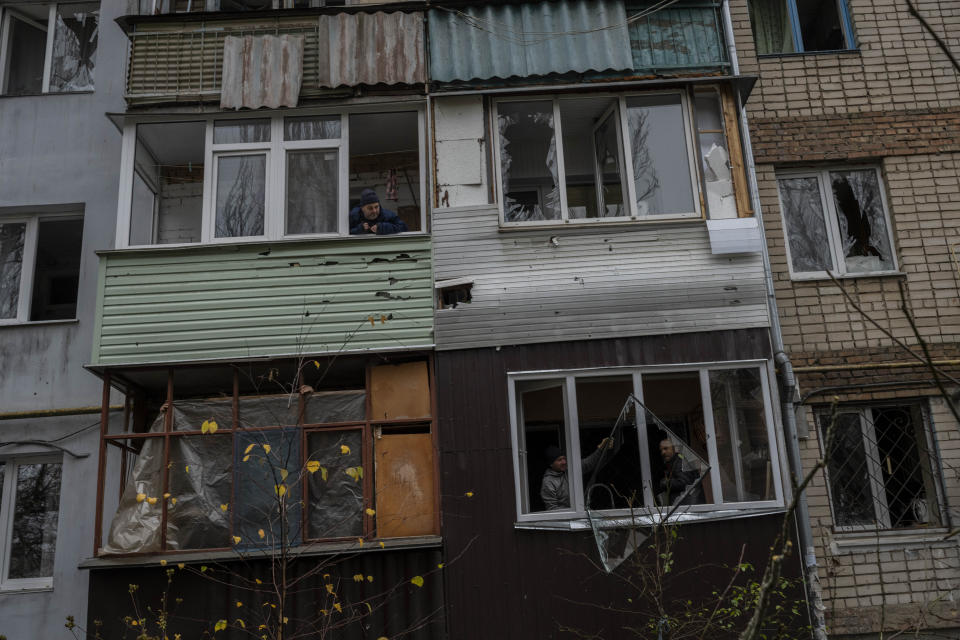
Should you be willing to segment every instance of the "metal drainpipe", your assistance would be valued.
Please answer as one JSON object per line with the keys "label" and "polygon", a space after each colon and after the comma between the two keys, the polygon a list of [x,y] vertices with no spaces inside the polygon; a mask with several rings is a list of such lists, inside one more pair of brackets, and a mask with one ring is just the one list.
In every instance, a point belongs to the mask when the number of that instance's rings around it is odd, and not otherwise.
{"label": "metal drainpipe", "polygon": [[[790,360],[784,350],[768,247],[766,241],[754,159],[746,114],[741,98],[736,95],[740,129],[751,199],[761,238],[761,248],[775,361],[780,368],[784,391],[781,400],[781,410],[784,426],[788,459],[795,482],[799,483],[803,475],[793,398],[797,386]],[[799,541],[803,552],[803,562],[809,609],[812,617],[813,635],[818,640],[827,639],[821,588],[806,496],[804,492],[798,497],[796,509],[796,522]],[[740,75],[729,4],[729,0],[723,0],[721,6],[724,33],[732,75]]]}

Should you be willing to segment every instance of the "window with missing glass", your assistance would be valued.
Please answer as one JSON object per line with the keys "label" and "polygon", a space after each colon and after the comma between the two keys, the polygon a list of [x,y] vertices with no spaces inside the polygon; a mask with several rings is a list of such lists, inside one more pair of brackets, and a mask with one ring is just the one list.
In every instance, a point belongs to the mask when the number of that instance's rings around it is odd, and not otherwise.
{"label": "window with missing glass", "polygon": [[47,588],[53,587],[54,566],[58,529],[61,480],[61,463],[59,459],[31,457],[0,460],[0,561],[0,590]]}
{"label": "window with missing glass", "polygon": [[93,91],[98,38],[99,14],[99,2],[44,4],[32,3],[2,5],[0,11],[0,95],[25,95],[85,91]]}
{"label": "window with missing glass", "polygon": [[284,115],[256,118],[212,117],[159,122],[150,121],[127,125],[124,135],[130,140],[126,148],[118,221],[117,243],[119,247],[208,243],[357,234],[350,219],[353,208],[359,212],[361,193],[370,188],[379,200],[380,214],[370,225],[389,219],[393,225],[381,225],[374,235],[425,229],[426,181],[422,140],[422,114],[416,110],[369,113]]}
{"label": "window with missing glass", "polygon": [[854,48],[852,26],[846,0],[749,0],[749,12],[758,55],[776,55],[794,53],[836,51]]}
{"label": "window with missing glass", "polygon": [[858,406],[842,406],[834,413],[825,407],[816,414],[823,447],[829,446],[830,456],[827,471],[828,486],[835,529],[846,531],[891,530],[939,526],[943,524],[944,507],[938,460],[926,406],[921,402]]}
{"label": "window with missing glass", "polygon": [[738,179],[740,145],[730,96],[717,86],[626,95],[553,96],[498,101],[495,106],[498,143],[495,147],[503,225],[507,226],[665,219],[708,216],[715,219],[748,215],[745,180]]}
{"label": "window with missing glass", "polygon": [[791,274],[795,277],[825,277],[828,272],[838,275],[864,275],[893,272],[897,270],[891,223],[879,169],[874,167],[841,167],[828,169],[778,172],[777,179]]}
{"label": "window with missing glass", "polygon": [[659,367],[561,372],[553,374],[510,374],[518,518],[522,521],[582,517],[587,509],[611,515],[664,512],[675,507],[688,511],[708,511],[720,508],[754,508],[782,504],[782,490],[766,372],[760,363],[736,363],[691,367]]}

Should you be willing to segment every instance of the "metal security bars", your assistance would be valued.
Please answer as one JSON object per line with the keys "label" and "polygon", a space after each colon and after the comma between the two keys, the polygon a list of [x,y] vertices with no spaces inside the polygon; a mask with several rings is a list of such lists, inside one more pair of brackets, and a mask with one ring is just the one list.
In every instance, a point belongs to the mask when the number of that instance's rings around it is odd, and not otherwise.
{"label": "metal security bars", "polygon": [[934,527],[942,524],[943,502],[939,476],[939,467],[924,407],[918,403],[859,407],[842,407],[834,416],[825,410],[818,413],[820,431],[825,443],[832,424],[830,459],[827,471],[828,483],[835,528],[844,531],[904,529],[918,527]]}

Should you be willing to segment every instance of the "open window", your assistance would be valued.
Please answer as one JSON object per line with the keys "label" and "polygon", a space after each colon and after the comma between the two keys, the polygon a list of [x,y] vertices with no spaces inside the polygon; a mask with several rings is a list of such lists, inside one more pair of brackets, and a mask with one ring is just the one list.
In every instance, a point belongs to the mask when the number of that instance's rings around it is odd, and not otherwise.
{"label": "open window", "polygon": [[370,222],[378,236],[425,229],[425,175],[422,168],[422,116],[417,110],[393,112],[354,114],[275,115],[261,118],[224,118],[162,122],[151,121],[127,125],[124,136],[134,139],[125,148],[124,166],[130,169],[122,175],[117,239],[118,247],[205,243],[288,238],[333,237],[366,232],[353,229],[360,215],[359,198],[363,189],[372,189],[379,199],[380,217]]}
{"label": "open window", "polygon": [[846,0],[749,0],[750,17],[758,55],[845,50],[853,47],[852,27]]}
{"label": "open window", "polygon": [[82,2],[54,4],[12,4],[3,6],[0,27],[0,92],[4,95],[24,95],[84,91],[92,91],[94,87],[94,75],[98,38],[99,3]]}
{"label": "open window", "polygon": [[71,319],[76,317],[83,230],[83,219],[81,214],[64,213],[60,214],[40,214],[33,216],[0,216],[0,324]]}
{"label": "open window", "polygon": [[694,512],[716,509],[747,509],[782,505],[782,489],[765,372],[759,365],[734,364],[691,368],[654,368],[562,373],[551,376],[512,374],[513,422],[517,451],[516,466],[518,517],[521,521],[568,519],[581,516],[588,510],[615,516],[636,513],[664,512],[675,507]]}
{"label": "open window", "polygon": [[219,370],[199,374],[189,370],[175,370],[164,394],[137,393],[124,430],[106,434],[107,458],[105,485],[117,484],[118,498],[102,495],[105,516],[99,554],[121,554],[234,548],[242,552],[306,545],[331,540],[436,535],[438,518],[433,449],[433,416],[428,361],[414,361],[342,369],[336,383],[355,388],[329,388],[324,368],[300,367],[300,393],[250,393],[256,388],[269,390],[274,382],[298,371],[289,363],[259,372],[234,372],[234,394],[210,398],[211,381],[224,374]]}

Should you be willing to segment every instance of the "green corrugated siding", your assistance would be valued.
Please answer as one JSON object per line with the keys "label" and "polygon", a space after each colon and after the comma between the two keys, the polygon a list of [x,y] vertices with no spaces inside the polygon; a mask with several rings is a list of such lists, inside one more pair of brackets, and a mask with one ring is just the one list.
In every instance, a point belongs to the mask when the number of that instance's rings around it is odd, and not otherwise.
{"label": "green corrugated siding", "polygon": [[102,256],[101,289],[93,363],[98,365],[155,363],[273,355],[317,354],[330,352],[424,347],[433,345],[433,291],[430,238],[398,237],[285,243],[195,247],[190,249],[113,251]]}

